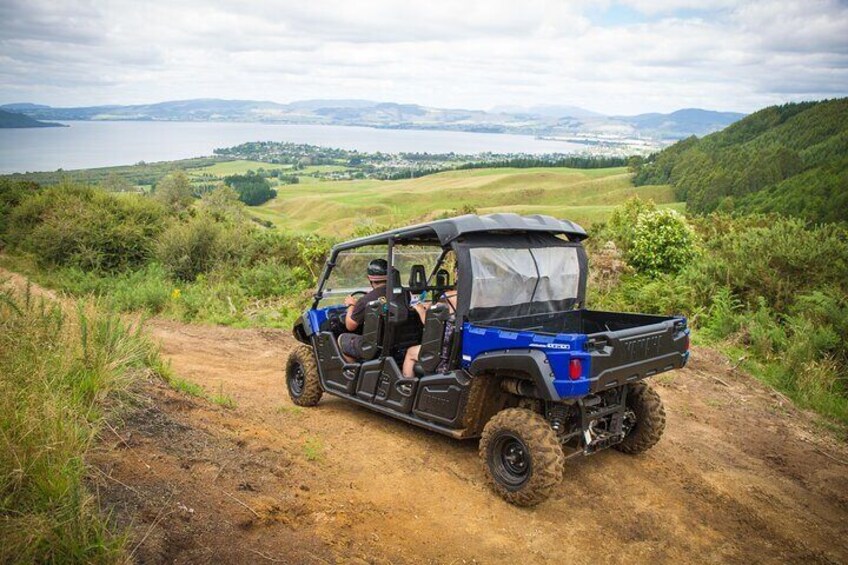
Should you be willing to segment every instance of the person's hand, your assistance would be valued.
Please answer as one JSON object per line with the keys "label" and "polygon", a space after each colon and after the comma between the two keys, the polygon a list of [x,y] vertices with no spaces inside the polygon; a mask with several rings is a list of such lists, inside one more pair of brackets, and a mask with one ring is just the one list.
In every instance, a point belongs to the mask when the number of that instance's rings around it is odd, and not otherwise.
{"label": "person's hand", "polygon": [[352,296],[348,295],[344,300],[344,305],[348,307],[356,305],[357,299]]}

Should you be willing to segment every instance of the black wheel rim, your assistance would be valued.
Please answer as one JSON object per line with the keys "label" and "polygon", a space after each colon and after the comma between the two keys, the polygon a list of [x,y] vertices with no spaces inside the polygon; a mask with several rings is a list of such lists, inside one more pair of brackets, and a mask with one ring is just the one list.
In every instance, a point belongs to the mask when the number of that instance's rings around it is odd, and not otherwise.
{"label": "black wheel rim", "polygon": [[492,471],[498,481],[509,488],[519,488],[529,479],[532,466],[529,451],[523,441],[515,435],[510,433],[505,433],[496,438],[493,444],[491,453]]}
{"label": "black wheel rim", "polygon": [[289,388],[292,395],[298,398],[303,393],[305,386],[305,372],[302,365],[299,363],[293,363],[292,370],[289,380]]}
{"label": "black wheel rim", "polygon": [[622,429],[625,437],[631,434],[635,428],[637,423],[637,419],[635,413],[629,409],[625,411],[622,422]]}

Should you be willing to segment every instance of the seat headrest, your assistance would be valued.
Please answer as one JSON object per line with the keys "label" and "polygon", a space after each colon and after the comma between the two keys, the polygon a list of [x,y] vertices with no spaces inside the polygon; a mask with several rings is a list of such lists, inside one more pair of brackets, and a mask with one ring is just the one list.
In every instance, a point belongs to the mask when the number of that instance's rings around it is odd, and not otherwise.
{"label": "seat headrest", "polygon": [[401,278],[400,273],[397,268],[392,268],[391,274],[392,280],[392,284],[393,292],[397,293],[402,291],[402,282]]}
{"label": "seat headrest", "polygon": [[412,293],[420,293],[426,289],[426,271],[424,265],[417,264],[411,267],[408,287]]}

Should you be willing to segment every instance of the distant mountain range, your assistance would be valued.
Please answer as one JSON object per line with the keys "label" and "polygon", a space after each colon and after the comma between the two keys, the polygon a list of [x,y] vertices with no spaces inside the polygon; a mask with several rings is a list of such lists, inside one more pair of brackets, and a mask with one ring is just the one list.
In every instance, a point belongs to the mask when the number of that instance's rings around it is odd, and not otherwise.
{"label": "distant mountain range", "polygon": [[494,108],[490,111],[434,108],[417,105],[343,99],[307,100],[283,104],[269,101],[196,99],[140,105],[113,105],[61,108],[25,103],[0,106],[3,110],[20,113],[35,119],[60,120],[139,120],[162,121],[249,121],[294,124],[350,125],[399,129],[424,129],[527,134],[551,138],[604,139],[638,138],[659,141],[677,140],[692,135],[702,136],[719,130],[742,118],[745,114],[697,109],[684,109],[668,114],[651,113],[632,116],[606,116],[574,106],[533,106],[529,107],[503,106]]}
{"label": "distant mountain range", "polygon": [[44,122],[35,119],[29,116],[23,114],[4,110],[0,110],[0,129],[9,128],[25,128],[48,127],[63,127],[63,124]]}

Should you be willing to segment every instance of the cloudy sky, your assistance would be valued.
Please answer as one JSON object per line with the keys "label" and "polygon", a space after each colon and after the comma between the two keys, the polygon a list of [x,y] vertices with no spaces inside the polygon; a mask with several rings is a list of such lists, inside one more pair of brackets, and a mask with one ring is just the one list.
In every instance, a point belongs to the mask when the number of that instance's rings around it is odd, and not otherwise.
{"label": "cloudy sky", "polygon": [[848,95],[848,3],[835,0],[784,0],[757,2],[685,0],[561,1],[529,0],[417,0],[409,3],[390,0],[308,0],[269,2],[202,0],[130,1],[0,0],[0,103],[29,101],[57,106],[142,103],[201,97],[287,101],[314,98],[361,98],[483,110],[499,105],[576,105],[604,113],[621,114],[695,107],[748,112],[773,103]]}

